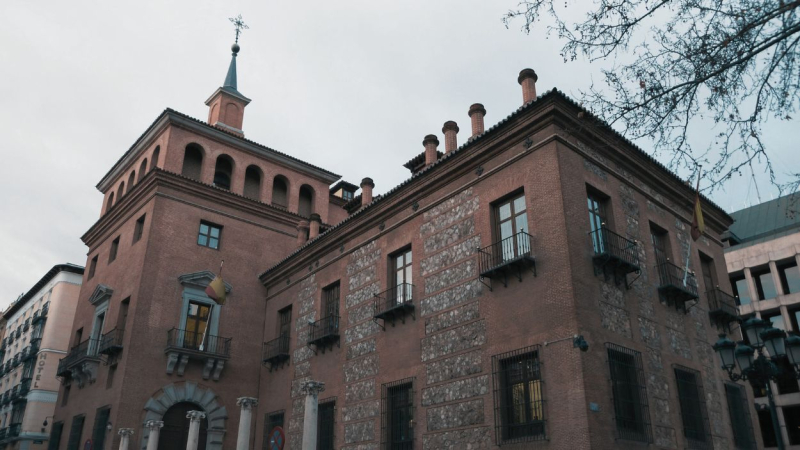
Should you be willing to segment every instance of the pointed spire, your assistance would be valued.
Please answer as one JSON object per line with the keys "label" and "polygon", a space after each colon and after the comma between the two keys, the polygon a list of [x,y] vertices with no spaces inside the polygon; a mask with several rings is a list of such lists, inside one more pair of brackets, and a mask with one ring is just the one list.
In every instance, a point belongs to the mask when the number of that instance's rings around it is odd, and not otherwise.
{"label": "pointed spire", "polygon": [[236,59],[237,55],[240,49],[239,44],[234,44],[232,47],[232,57],[227,74],[224,82],[223,87],[230,87],[237,91],[237,82]]}

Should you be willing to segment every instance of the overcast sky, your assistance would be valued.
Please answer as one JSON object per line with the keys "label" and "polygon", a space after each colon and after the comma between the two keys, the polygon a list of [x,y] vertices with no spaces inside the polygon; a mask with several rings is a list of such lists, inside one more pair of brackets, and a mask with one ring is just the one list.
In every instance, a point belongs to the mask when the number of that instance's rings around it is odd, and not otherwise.
{"label": "overcast sky", "polygon": [[[0,262],[0,307],[4,308],[58,263],[86,264],[86,249],[79,237],[99,218],[102,197],[94,185],[167,106],[202,120],[208,118],[205,101],[224,80],[234,36],[228,18],[241,13],[250,28],[243,33],[238,61],[239,90],[253,100],[245,111],[244,132],[250,139],[332,171],[357,184],[365,175],[375,179],[377,193],[383,193],[409,176],[402,164],[423,150],[422,138],[431,133],[441,136],[442,123],[452,119],[460,124],[459,144],[469,135],[468,106],[479,101],[487,108],[487,129],[521,105],[521,90],[515,79],[522,68],[531,67],[539,74],[538,92],[556,87],[574,97],[594,79],[600,81],[600,66],[581,62],[564,64],[559,56],[560,43],[541,32],[525,35],[516,26],[506,30],[500,18],[517,0],[439,0],[299,2],[228,1],[224,2],[179,1],[93,2],[73,1],[3,1],[0,5],[0,171],[0,245],[4,255]],[[780,166],[797,171],[797,131],[783,124],[771,126],[768,144]],[[743,178],[712,198],[727,210],[741,209],[747,201],[757,203],[755,191]],[[762,201],[777,192],[764,182],[759,184]]]}

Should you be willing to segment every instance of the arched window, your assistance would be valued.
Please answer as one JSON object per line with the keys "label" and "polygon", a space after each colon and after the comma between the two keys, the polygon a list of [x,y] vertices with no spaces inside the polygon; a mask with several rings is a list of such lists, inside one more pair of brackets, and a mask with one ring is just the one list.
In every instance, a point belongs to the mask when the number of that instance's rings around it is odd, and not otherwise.
{"label": "arched window", "polygon": [[106,211],[110,210],[113,205],[114,201],[114,192],[111,192],[108,198],[106,209]]}
{"label": "arched window", "polygon": [[[160,146],[157,146],[153,153],[151,160],[150,171],[154,170],[157,166],[158,164],[158,160],[160,152]],[[202,160],[202,155],[201,157],[201,162]]]}
{"label": "arched window", "polygon": [[[203,161],[203,150],[198,144],[190,144],[186,147],[181,175],[197,180],[200,180]],[[155,165],[156,158],[154,158],[153,160]]]}
{"label": "arched window", "polygon": [[[170,407],[164,414],[162,418],[164,424],[159,436],[158,448],[163,449],[185,449],[187,445],[189,426],[190,421],[186,418],[189,411],[203,411],[202,407],[190,402],[179,402]],[[206,448],[208,423],[206,417],[200,421],[200,426],[197,450],[205,450]]]}
{"label": "arched window", "polygon": [[314,197],[314,193],[313,188],[307,185],[303,185],[300,189],[299,194],[298,215],[308,218],[314,211],[313,203]]}
{"label": "arched window", "polygon": [[249,165],[245,171],[244,196],[253,199],[258,200],[260,199],[261,181],[262,177],[261,173],[261,169],[254,165]]}
{"label": "arched window", "polygon": [[126,193],[133,189],[136,180],[136,176],[135,171],[130,173],[128,180],[127,190]]}
{"label": "arched window", "polygon": [[123,180],[120,185],[117,192],[117,199],[120,200],[124,194],[125,192],[125,184]]}
{"label": "arched window", "polygon": [[216,186],[221,188],[230,190],[233,171],[233,160],[228,156],[223,154],[218,157],[216,162],[213,183]]}
{"label": "arched window", "polygon": [[137,181],[137,183],[140,182],[147,172],[147,159],[145,158],[142,162],[139,169],[139,173]]}
{"label": "arched window", "polygon": [[276,206],[284,207],[284,208],[288,207],[288,180],[284,177],[279,175],[275,177],[273,183],[272,200],[272,204]]}

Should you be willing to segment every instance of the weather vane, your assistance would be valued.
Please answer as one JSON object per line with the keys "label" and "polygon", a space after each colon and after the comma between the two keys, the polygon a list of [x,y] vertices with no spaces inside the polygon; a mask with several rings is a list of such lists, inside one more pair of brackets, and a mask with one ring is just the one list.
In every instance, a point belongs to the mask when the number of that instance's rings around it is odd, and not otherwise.
{"label": "weather vane", "polygon": [[235,43],[239,44],[238,43],[239,35],[243,29],[249,29],[249,27],[243,22],[241,14],[234,18],[229,18],[230,22],[233,23],[236,29],[236,38]]}

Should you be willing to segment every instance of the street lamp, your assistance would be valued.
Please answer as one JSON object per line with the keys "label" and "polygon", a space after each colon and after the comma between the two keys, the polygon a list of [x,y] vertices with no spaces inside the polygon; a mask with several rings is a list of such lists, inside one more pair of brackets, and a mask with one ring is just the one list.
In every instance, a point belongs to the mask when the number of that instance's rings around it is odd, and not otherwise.
{"label": "street lamp", "polygon": [[[800,337],[793,335],[787,337],[785,331],[770,326],[770,322],[756,318],[750,318],[743,323],[741,327],[744,335],[748,338],[750,346],[743,342],[735,343],[723,334],[719,334],[719,339],[713,346],[714,351],[719,354],[722,363],[722,367],[733,381],[748,380],[756,386],[764,386],[766,391],[775,435],[779,450],[783,450],[784,446],[771,387],[769,382],[784,374],[786,370],[790,370],[793,377],[800,378]],[[773,362],[785,357],[788,358],[793,367],[789,369],[782,369]],[[736,373],[735,369],[738,364],[740,373]]]}

